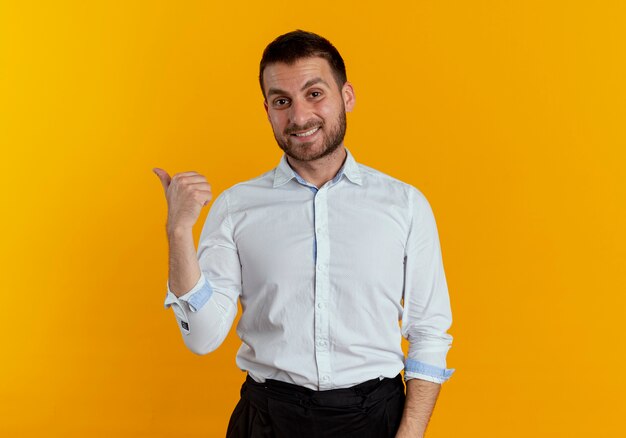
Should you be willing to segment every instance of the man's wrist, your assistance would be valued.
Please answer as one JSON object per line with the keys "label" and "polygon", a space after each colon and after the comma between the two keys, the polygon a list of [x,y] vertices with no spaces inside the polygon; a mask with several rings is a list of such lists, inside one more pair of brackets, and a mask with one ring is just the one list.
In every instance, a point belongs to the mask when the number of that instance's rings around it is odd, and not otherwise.
{"label": "man's wrist", "polygon": [[424,438],[423,432],[419,430],[419,427],[403,420],[400,425],[396,434],[396,438]]}
{"label": "man's wrist", "polygon": [[192,235],[192,227],[184,226],[176,225],[178,226],[173,226],[171,227],[167,226],[166,231],[168,239],[184,237],[187,236]]}

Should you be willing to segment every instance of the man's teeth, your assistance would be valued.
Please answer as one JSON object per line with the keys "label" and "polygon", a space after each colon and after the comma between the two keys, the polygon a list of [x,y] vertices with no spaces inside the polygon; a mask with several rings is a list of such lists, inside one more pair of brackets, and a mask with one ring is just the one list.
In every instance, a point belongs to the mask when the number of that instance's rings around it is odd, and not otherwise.
{"label": "man's teeth", "polygon": [[295,134],[296,136],[301,137],[307,136],[312,134],[318,130],[319,128],[320,127],[316,127],[306,132],[300,134],[296,133]]}

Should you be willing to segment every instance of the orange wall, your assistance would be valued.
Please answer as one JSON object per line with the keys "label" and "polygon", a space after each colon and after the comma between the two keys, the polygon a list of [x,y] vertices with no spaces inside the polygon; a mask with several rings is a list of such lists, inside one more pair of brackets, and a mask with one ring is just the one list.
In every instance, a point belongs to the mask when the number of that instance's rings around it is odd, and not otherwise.
{"label": "orange wall", "polygon": [[[281,156],[264,113],[256,72],[263,47],[277,35],[298,28],[315,31],[331,39],[344,55],[357,98],[356,108],[349,116],[346,143],[357,160],[417,186],[428,197],[437,217],[453,311],[453,345],[447,363],[458,371],[444,385],[428,430],[428,437],[610,437],[619,435],[626,410],[624,362],[626,181],[625,7],[623,2],[474,1],[470,2],[399,1],[388,7],[369,0],[351,3],[321,0],[312,4],[217,2],[43,2],[5,1],[0,4],[0,127],[2,191],[2,271],[0,413],[0,434],[8,436],[57,437],[222,437],[244,376],[233,362],[239,342],[233,330],[219,351],[202,358],[185,349],[172,313],[163,309],[167,275],[166,206],[161,185],[150,169],[161,166],[172,174],[193,169],[209,177],[216,197],[224,188],[274,168]],[[209,208],[205,209],[195,230],[197,238]]]}

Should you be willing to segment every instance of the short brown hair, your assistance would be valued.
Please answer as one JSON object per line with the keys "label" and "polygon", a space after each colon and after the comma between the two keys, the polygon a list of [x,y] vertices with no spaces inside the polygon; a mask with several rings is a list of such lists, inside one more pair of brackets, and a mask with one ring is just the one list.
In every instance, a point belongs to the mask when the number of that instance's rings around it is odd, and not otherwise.
{"label": "short brown hair", "polygon": [[344,85],[347,80],[346,70],[344,62],[337,49],[326,39],[314,33],[301,30],[300,29],[281,35],[269,44],[264,50],[260,64],[259,80],[263,96],[266,97],[263,82],[263,73],[267,65],[273,63],[282,62],[288,64],[292,64],[302,58],[315,57],[321,57],[327,60],[331,68],[335,80],[340,88]]}

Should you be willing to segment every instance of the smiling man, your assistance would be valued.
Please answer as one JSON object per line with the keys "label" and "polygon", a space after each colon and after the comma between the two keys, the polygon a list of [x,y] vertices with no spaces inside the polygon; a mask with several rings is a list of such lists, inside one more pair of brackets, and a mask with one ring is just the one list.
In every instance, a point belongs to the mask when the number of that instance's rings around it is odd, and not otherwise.
{"label": "smiling man", "polygon": [[[277,142],[284,153],[277,167],[258,177],[229,187],[216,198],[204,224],[196,254],[191,230],[202,209],[213,197],[205,177],[193,171],[169,176],[163,169],[154,169],[162,182],[168,204],[169,275],[165,307],[172,307],[186,347],[198,354],[208,354],[222,343],[235,319],[239,299],[243,310],[236,332],[243,341],[236,358],[239,369],[248,372],[227,428],[227,437],[423,437],[442,384],[455,370],[446,368],[446,356],[453,338],[447,331],[453,322],[436,223],[428,201],[417,188],[358,162],[344,145],[346,115],[355,105],[355,90],[347,80],[344,62],[334,45],[319,35],[298,30],[278,37],[264,50],[259,75],[265,110]],[[408,358],[404,357],[401,345],[402,335],[409,340]]]}
{"label": "smiling man", "polygon": [[273,128],[276,141],[296,167],[306,162],[312,162],[334,154],[344,159],[345,153],[341,149],[346,130],[346,111],[351,111],[354,104],[354,93],[351,85],[345,82],[341,85],[333,79],[331,67],[327,61],[319,57],[309,57],[295,60],[290,65],[283,61],[275,62],[265,66],[261,77],[264,82],[263,89],[265,96],[264,105]]}

